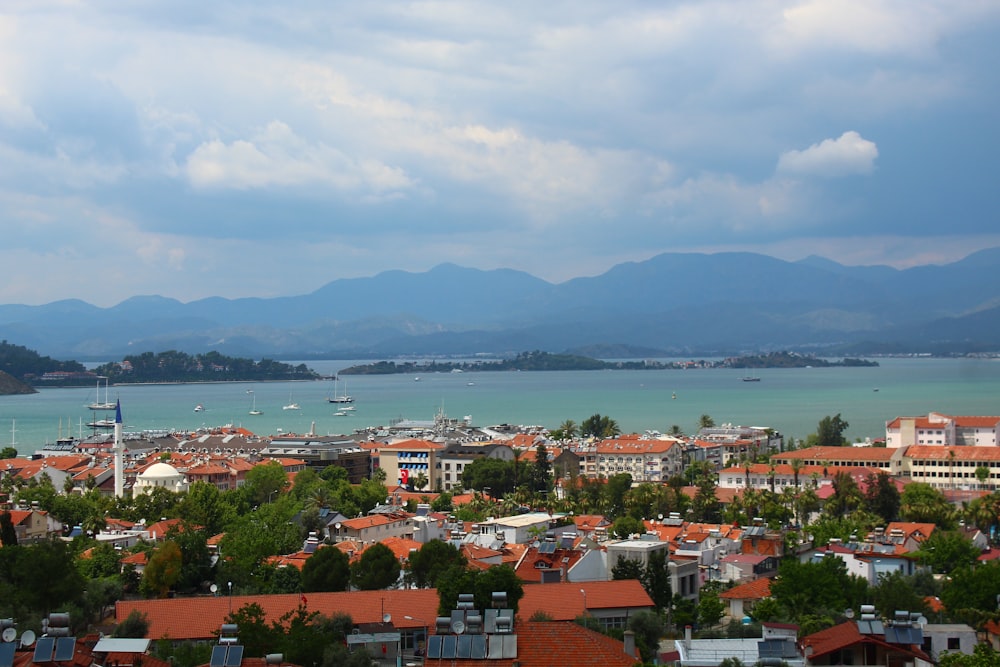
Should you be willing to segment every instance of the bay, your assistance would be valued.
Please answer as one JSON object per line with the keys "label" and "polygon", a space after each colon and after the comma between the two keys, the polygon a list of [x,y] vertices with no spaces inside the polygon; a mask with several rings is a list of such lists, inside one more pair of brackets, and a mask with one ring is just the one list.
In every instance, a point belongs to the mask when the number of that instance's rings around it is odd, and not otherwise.
{"label": "bay", "polygon": [[[1000,360],[982,359],[886,358],[875,368],[838,368],[765,369],[753,372],[760,382],[742,382],[745,371],[725,369],[623,371],[477,372],[374,376],[343,376],[336,391],[353,395],[355,410],[346,416],[335,416],[338,406],[326,400],[335,391],[334,382],[214,383],[159,385],[115,385],[110,388],[110,400],[121,399],[125,431],[159,430],[186,431],[228,424],[241,426],[263,436],[285,433],[349,434],[356,428],[389,424],[394,419],[430,420],[438,411],[458,419],[469,416],[475,425],[526,424],[555,428],[569,418],[579,423],[596,413],[614,418],[623,432],[668,431],[674,423],[687,433],[695,432],[701,415],[710,414],[716,423],[765,426],[800,439],[815,431],[820,418],[839,413],[850,425],[845,435],[851,440],[884,437],[884,423],[900,415],[922,415],[935,411],[958,415],[1000,415]],[[42,389],[38,394],[0,397],[0,446],[12,445],[22,454],[30,454],[61,435],[88,435],[91,431],[84,424],[95,416],[85,406],[96,398],[94,387]],[[301,361],[321,374],[332,375],[360,361]],[[252,399],[263,415],[249,415]],[[291,401],[301,406],[301,410],[282,410]],[[205,411],[193,411],[201,403]]]}

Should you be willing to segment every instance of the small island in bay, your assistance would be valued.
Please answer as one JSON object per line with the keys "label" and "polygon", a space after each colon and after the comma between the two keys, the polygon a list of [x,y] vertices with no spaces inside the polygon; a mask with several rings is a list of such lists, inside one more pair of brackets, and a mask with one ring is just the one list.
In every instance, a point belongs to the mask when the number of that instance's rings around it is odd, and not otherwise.
{"label": "small island in bay", "polygon": [[789,352],[776,352],[758,355],[732,357],[715,361],[665,361],[647,360],[625,361],[606,361],[583,356],[532,351],[519,354],[514,358],[488,361],[430,361],[426,362],[406,361],[382,361],[348,367],[340,371],[340,375],[379,375],[458,372],[475,371],[555,371],[578,370],[671,370],[695,368],[723,368],[746,369],[826,367],[875,367],[879,365],[877,361],[847,358],[837,361]]}

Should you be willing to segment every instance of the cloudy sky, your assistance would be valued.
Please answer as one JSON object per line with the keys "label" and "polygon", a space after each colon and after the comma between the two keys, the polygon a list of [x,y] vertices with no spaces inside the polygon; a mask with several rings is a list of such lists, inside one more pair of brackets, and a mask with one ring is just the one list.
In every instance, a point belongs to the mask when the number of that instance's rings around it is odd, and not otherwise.
{"label": "cloudy sky", "polygon": [[848,264],[911,265],[952,261],[980,248],[1000,245],[1000,126],[1000,4],[995,0],[750,1],[334,2],[6,0],[0,14],[0,303],[38,304],[73,297],[106,307],[134,295],[159,294],[180,299],[303,294],[337,278],[369,276],[388,269],[423,271],[443,262],[486,268],[516,268],[556,283],[664,252],[757,251],[794,261],[814,253]]}

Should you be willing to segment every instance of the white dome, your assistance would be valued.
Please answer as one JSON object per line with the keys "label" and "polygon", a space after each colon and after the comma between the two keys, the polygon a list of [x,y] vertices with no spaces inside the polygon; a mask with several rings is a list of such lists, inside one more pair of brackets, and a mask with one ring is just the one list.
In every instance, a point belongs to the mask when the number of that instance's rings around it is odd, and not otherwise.
{"label": "white dome", "polygon": [[148,480],[161,479],[170,479],[181,478],[183,475],[176,470],[173,466],[163,462],[158,462],[149,467],[143,472],[139,474],[139,478]]}

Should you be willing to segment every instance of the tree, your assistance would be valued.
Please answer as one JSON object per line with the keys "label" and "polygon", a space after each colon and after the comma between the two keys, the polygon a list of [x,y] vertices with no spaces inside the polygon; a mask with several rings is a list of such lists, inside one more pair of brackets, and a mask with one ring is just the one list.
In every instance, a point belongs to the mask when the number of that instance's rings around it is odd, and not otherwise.
{"label": "tree", "polygon": [[834,493],[829,497],[824,505],[824,511],[828,516],[841,517],[846,516],[862,506],[864,497],[857,483],[850,474],[844,471],[835,473],[832,483]]}
{"label": "tree", "polygon": [[864,505],[866,510],[883,518],[886,523],[894,521],[898,518],[901,501],[901,495],[892,478],[884,470],[877,473],[869,474],[866,479],[866,488],[864,492]]}
{"label": "tree", "polygon": [[641,521],[629,515],[625,515],[618,518],[614,521],[609,532],[615,537],[619,539],[628,539],[631,535],[636,534],[640,535],[645,532],[644,527]]}
{"label": "tree", "polygon": [[146,597],[165,598],[180,578],[182,563],[181,549],[177,543],[171,540],[167,540],[150,556],[144,570],[140,586]]}
{"label": "tree", "polygon": [[699,418],[699,430],[704,429],[709,429],[714,428],[716,424],[713,418],[708,414],[702,414]]}
{"label": "tree", "polygon": [[593,437],[601,439],[611,438],[621,433],[619,426],[616,421],[606,416],[596,413],[583,421],[580,426],[580,435],[584,437]]}
{"label": "tree", "polygon": [[701,627],[712,627],[718,624],[725,612],[725,603],[721,600],[717,591],[709,589],[704,589],[700,592],[697,607],[698,620]]}
{"label": "tree", "polygon": [[900,516],[907,521],[916,522],[929,522],[934,523],[939,527],[949,529],[954,526],[954,514],[953,507],[947,500],[942,492],[926,483],[918,482],[911,482],[905,486],[901,496]]}
{"label": "tree", "polygon": [[631,616],[628,621],[628,629],[634,633],[637,648],[644,663],[651,664],[658,655],[660,639],[663,635],[665,630],[663,623],[659,615],[650,611],[640,611]]}
{"label": "tree", "polygon": [[273,500],[274,496],[286,490],[289,485],[286,472],[280,462],[276,461],[256,465],[246,472],[246,482],[243,488],[251,505],[260,506]]}
{"label": "tree", "polygon": [[360,590],[379,590],[391,587],[398,582],[401,566],[391,549],[381,543],[376,543],[364,551],[359,559],[351,567],[351,583]]}
{"label": "tree", "polygon": [[9,511],[3,511],[0,515],[0,541],[3,547],[17,546],[18,542],[15,528],[13,524],[11,515]]}
{"label": "tree", "polygon": [[1000,654],[993,648],[991,644],[983,642],[976,644],[971,655],[960,652],[945,651],[939,657],[939,661],[940,667],[1000,667]]}
{"label": "tree", "polygon": [[965,535],[957,531],[934,530],[927,538],[920,543],[916,553],[917,558],[921,563],[929,566],[934,573],[947,574],[960,567],[970,567],[976,564],[981,552]]}
{"label": "tree", "polygon": [[844,421],[839,413],[834,416],[826,416],[819,421],[815,441],[815,446],[843,446],[848,444],[843,434],[849,426],[848,422]]}
{"label": "tree", "polygon": [[[996,596],[1000,591],[1000,561],[988,561],[972,567],[964,566],[952,570],[950,582],[942,590],[940,597],[946,608],[954,617],[967,619],[977,625],[983,620],[982,613],[993,613],[996,609]],[[974,619],[978,613],[980,618]]]}
{"label": "tree", "polygon": [[466,569],[454,564],[439,580],[437,589],[439,598],[438,616],[448,616],[456,607],[459,594],[473,594],[476,609],[492,608],[492,592],[505,592],[507,597],[507,607],[514,610],[516,616],[520,600],[523,596],[523,583],[510,565],[495,565],[485,570]]}
{"label": "tree", "polygon": [[828,556],[816,562],[801,562],[796,559],[784,559],[779,566],[778,575],[771,583],[771,596],[779,602],[786,617],[793,622],[803,621],[805,613],[824,616],[839,614],[846,608],[855,608],[865,600],[867,595],[867,583],[863,578],[848,574],[846,562],[835,556]]}
{"label": "tree", "polygon": [[536,448],[535,459],[530,473],[532,490],[546,492],[550,490],[552,485],[552,481],[551,464],[548,458],[548,451],[543,442],[539,443]]}
{"label": "tree", "polygon": [[475,460],[466,465],[462,472],[461,482],[464,488],[480,491],[488,487],[492,496],[498,498],[502,498],[515,489],[515,477],[514,462],[493,458],[483,457]]}
{"label": "tree", "polygon": [[350,564],[347,555],[337,548],[332,546],[325,546],[316,550],[304,563],[301,572],[301,580],[302,590],[306,592],[323,592],[346,591],[350,582],[351,574]]}
{"label": "tree", "polygon": [[150,623],[147,615],[134,609],[115,629],[111,636],[118,638],[144,638],[148,633]]}
{"label": "tree", "polygon": [[897,570],[890,573],[879,573],[878,582],[872,589],[872,599],[876,608],[883,618],[891,618],[896,610],[905,610],[923,613],[927,611],[924,597],[917,592],[913,586],[912,577],[907,577]]}
{"label": "tree", "polygon": [[439,540],[431,540],[423,545],[418,551],[411,553],[408,565],[408,578],[413,585],[419,588],[434,588],[442,574],[454,565],[465,567],[467,563],[466,559],[458,549],[450,543]]}

